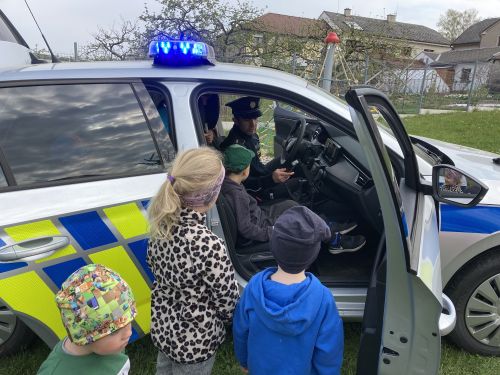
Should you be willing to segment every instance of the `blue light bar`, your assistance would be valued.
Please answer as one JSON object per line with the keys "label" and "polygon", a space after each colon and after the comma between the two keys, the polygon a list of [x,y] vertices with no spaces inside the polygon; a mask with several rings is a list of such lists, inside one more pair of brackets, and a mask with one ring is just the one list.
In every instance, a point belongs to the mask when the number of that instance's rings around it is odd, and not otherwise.
{"label": "blue light bar", "polygon": [[215,61],[215,57],[213,48],[205,43],[192,41],[171,40],[163,39],[164,40],[151,41],[149,48],[149,57],[154,57],[154,65],[173,65],[177,66],[192,65],[200,65],[209,64],[213,65]]}

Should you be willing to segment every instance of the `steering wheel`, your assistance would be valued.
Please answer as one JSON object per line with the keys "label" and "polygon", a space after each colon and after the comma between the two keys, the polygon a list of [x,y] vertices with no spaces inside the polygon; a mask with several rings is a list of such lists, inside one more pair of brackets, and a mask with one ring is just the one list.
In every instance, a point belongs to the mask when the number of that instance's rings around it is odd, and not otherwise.
{"label": "steering wheel", "polygon": [[306,120],[303,118],[296,122],[285,140],[283,141],[282,146],[283,149],[280,160],[281,165],[290,165],[295,160],[296,156],[301,144],[304,137],[306,126]]}

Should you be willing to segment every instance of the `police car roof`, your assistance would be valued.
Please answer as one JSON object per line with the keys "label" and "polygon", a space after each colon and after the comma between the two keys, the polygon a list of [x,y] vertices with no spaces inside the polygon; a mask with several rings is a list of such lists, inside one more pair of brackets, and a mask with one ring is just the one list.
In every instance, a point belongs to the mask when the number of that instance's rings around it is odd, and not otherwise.
{"label": "police car roof", "polygon": [[209,65],[182,67],[174,67],[154,66],[151,60],[135,61],[85,62],[55,63],[0,68],[0,82],[37,80],[66,79],[145,78],[176,79],[180,80],[189,79],[215,79],[244,81],[275,85],[283,88],[283,82],[295,86],[306,87],[308,82],[302,78],[274,69],[235,64],[217,63],[213,66]]}

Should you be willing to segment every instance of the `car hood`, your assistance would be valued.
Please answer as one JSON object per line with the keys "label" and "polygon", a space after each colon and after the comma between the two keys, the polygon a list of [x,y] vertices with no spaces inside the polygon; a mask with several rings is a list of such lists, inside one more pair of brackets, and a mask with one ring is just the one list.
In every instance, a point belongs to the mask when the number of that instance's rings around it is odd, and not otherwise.
{"label": "car hood", "polygon": [[[473,177],[479,180],[487,186],[489,190],[484,198],[482,199],[481,204],[494,205],[500,205],[500,165],[493,163],[493,158],[499,158],[500,155],[468,147],[445,142],[419,136],[415,138],[421,139],[438,148],[445,154],[452,159],[456,167],[471,175]],[[432,167],[418,157],[419,169],[426,179],[431,180],[431,175]]]}
{"label": "car hood", "polygon": [[500,158],[500,155],[485,151],[468,147],[445,142],[419,136],[418,138],[435,146],[452,159],[456,167],[464,171],[481,180],[493,180],[500,181],[500,165],[493,163],[493,159]]}

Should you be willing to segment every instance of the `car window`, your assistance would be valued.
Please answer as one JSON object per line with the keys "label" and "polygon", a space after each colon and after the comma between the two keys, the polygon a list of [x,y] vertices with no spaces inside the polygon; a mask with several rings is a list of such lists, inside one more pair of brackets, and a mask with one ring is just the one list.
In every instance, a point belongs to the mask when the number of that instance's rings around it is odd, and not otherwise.
{"label": "car window", "polygon": [[24,185],[94,176],[129,175],[163,170],[150,130],[130,84],[78,84],[76,85],[58,85],[15,87],[0,89],[0,145],[15,178],[17,185]]}
{"label": "car window", "polygon": [[9,42],[18,43],[18,42],[15,36],[1,15],[0,16],[0,40]]}
{"label": "car window", "polygon": [[0,168],[0,188],[3,187],[7,186],[8,185],[7,182],[5,175],[1,167]]}

